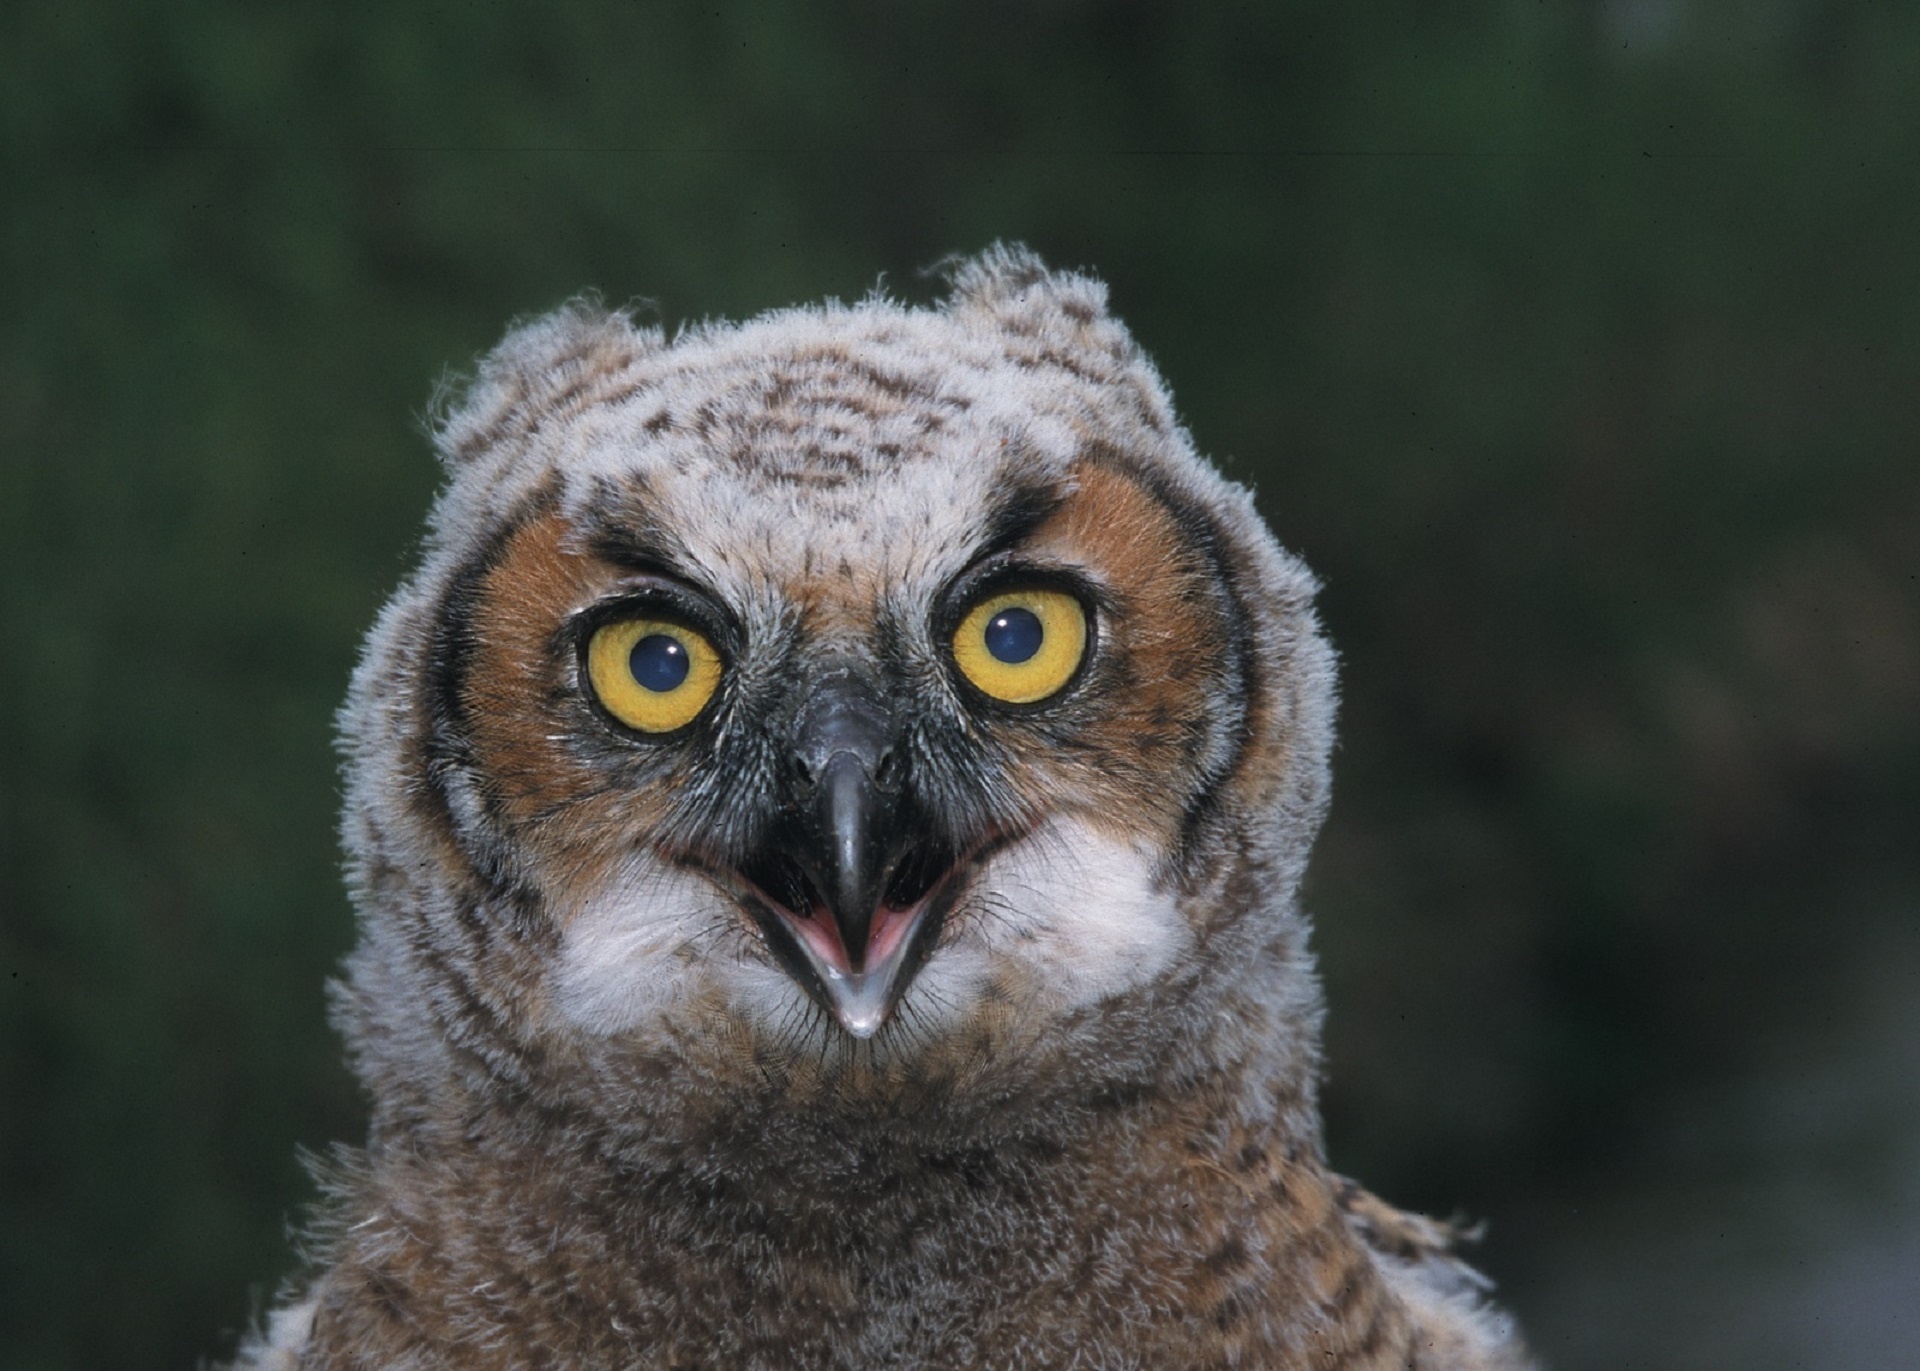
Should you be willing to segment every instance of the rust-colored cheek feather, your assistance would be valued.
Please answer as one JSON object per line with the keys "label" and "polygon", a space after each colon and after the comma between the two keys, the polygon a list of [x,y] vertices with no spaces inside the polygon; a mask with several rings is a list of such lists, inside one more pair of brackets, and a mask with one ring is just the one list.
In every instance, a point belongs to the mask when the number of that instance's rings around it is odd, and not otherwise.
{"label": "rust-colored cheek feather", "polygon": [[1102,285],[999,247],[954,268],[950,296],[931,310],[875,298],[663,334],[581,303],[510,333],[442,416],[437,441],[448,471],[421,563],[372,631],[341,720],[348,789],[344,833],[361,934],[336,993],[336,1018],[373,1106],[369,1140],[325,1165],[310,1266],[238,1361],[278,1371],[983,1368],[1522,1369],[1531,1363],[1446,1226],[1398,1211],[1326,1168],[1316,1096],[1321,1002],[1297,890],[1325,806],[1335,681],[1307,573],[1191,444],[1153,367],[1108,311]]}

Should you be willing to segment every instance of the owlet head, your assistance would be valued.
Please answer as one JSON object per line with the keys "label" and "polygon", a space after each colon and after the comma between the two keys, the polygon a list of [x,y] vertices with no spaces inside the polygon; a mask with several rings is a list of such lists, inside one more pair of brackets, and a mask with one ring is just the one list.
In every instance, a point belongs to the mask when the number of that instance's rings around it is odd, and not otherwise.
{"label": "owlet head", "polygon": [[949,1096],[1044,1080],[1085,1084],[1219,1035],[1220,1005],[1275,1005],[1268,1031],[1311,1014],[1293,893],[1323,795],[1332,669],[1310,614],[1311,578],[1273,544],[1245,497],[1197,458],[1152,368],[1106,310],[1102,286],[1002,248],[959,267],[944,306],[923,311],[876,299],[693,329],[671,342],[621,316],[578,305],[516,330],[489,356],[439,432],[450,474],[421,567],[380,620],[343,717],[352,773],[347,829],[364,919],[348,1014],[377,1095],[431,1096],[437,1080],[484,1076],[576,1099],[670,1077],[711,1082],[936,1081]]}

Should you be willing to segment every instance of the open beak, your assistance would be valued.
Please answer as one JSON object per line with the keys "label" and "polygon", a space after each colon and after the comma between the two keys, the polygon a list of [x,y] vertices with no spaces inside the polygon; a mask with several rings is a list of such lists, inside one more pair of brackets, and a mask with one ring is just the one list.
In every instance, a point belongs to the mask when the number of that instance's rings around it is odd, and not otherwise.
{"label": "open beak", "polygon": [[891,1016],[924,960],[957,883],[958,857],[931,836],[906,792],[905,774],[887,710],[851,673],[829,677],[804,704],[796,723],[786,810],[763,850],[737,868],[770,946],[785,967],[857,1039],[872,1037]]}

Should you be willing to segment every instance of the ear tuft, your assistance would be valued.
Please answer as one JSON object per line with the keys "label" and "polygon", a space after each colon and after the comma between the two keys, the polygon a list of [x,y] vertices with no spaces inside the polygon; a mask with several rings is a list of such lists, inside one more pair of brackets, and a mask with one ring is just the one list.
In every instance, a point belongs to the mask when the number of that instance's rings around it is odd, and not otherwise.
{"label": "ear tuft", "polygon": [[585,293],[550,313],[515,322],[500,343],[482,357],[472,377],[446,377],[438,388],[429,412],[435,446],[448,470],[458,471],[503,444],[526,435],[557,414],[583,408],[640,359],[666,345],[660,329],[637,326],[627,311],[607,309],[596,295]]}
{"label": "ear tuft", "polygon": [[1032,334],[1065,328],[1073,332],[1107,322],[1107,291],[1103,282],[1077,273],[1051,271],[1037,254],[1023,244],[998,242],[973,257],[950,258],[940,266],[951,287],[946,311],[957,316],[985,315],[1012,332]]}

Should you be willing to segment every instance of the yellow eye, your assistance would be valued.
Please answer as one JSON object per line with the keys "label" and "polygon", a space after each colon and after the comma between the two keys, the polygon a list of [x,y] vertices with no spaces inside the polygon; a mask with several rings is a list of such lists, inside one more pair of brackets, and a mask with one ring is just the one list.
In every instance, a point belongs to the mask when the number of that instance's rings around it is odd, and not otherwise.
{"label": "yellow eye", "polygon": [[1085,654],[1089,630],[1085,613],[1076,597],[1054,590],[1026,589],[992,595],[973,606],[963,618],[953,640],[954,660],[969,682],[994,699],[1017,704],[1033,703],[1055,694],[1070,680]]}
{"label": "yellow eye", "polygon": [[643,733],[667,733],[690,723],[714,696],[722,673],[722,660],[707,638],[677,622],[640,618],[608,623],[594,632],[587,649],[587,667],[591,688],[601,704],[620,722]]}

